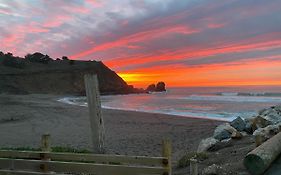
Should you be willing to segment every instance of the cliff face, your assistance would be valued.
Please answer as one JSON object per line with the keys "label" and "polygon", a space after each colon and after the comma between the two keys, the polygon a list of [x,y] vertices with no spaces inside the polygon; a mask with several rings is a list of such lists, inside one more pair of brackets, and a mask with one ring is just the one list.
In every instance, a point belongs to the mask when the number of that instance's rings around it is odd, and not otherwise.
{"label": "cliff face", "polygon": [[51,60],[47,62],[36,62],[20,58],[12,58],[12,63],[7,63],[2,53],[2,58],[0,54],[0,93],[10,93],[17,94],[38,93],[61,94],[74,94],[81,95],[85,94],[84,81],[84,75],[88,73],[93,74],[97,74],[98,77],[100,90],[102,94],[125,94],[138,92],[138,90],[129,85],[113,71],[106,67],[102,62],[90,61],[75,61],[66,59],[64,60]]}

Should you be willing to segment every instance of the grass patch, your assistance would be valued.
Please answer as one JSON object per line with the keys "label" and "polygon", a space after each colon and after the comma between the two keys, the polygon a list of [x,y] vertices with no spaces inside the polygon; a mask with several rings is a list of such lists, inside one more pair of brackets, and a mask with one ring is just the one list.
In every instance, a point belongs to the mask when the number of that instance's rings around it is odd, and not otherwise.
{"label": "grass patch", "polygon": [[50,148],[52,149],[52,152],[63,152],[78,153],[93,153],[89,150],[85,149],[77,149],[69,147],[64,147],[56,146],[58,147],[54,147]]}
{"label": "grass patch", "polygon": [[208,159],[208,155],[209,154],[205,153],[189,152],[185,154],[178,162],[177,166],[180,168],[186,167],[190,165],[190,159],[193,158],[197,159],[198,161],[202,161]]}
{"label": "grass patch", "polygon": [[10,147],[2,147],[4,148],[0,148],[0,150],[6,150],[21,151],[41,151],[41,149],[39,148],[23,147],[16,147],[18,148]]}

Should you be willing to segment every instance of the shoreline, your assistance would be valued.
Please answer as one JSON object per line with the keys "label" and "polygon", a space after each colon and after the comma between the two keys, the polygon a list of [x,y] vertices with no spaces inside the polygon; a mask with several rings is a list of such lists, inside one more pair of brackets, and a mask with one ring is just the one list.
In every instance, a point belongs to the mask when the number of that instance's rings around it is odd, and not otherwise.
{"label": "shoreline", "polygon": [[[228,118],[220,118],[210,117],[194,116],[182,115],[178,114],[168,113],[156,111],[150,111],[130,109],[117,108],[105,106],[102,105],[102,109],[111,110],[127,111],[132,112],[136,112],[152,114],[159,114],[166,115],[172,117],[170,116],[177,117],[181,117],[195,119],[212,120],[224,122],[229,122],[233,120],[232,118],[226,119]],[[85,104],[81,104],[74,102],[71,100],[69,99],[82,98],[80,97],[72,97],[68,96],[70,97],[64,97],[59,99],[55,99],[59,102],[62,103],[69,105],[71,105],[83,107],[87,107],[87,105]]]}
{"label": "shoreline", "polygon": [[[172,156],[173,174],[179,175],[183,175],[189,172],[189,167],[181,168],[177,168],[177,163],[186,153],[195,153],[201,140],[213,136],[214,131],[217,126],[226,122],[212,119],[179,116],[164,114],[122,110],[108,109],[102,108],[102,114],[104,119],[105,133],[105,149],[107,154],[138,156],[161,156],[162,144],[163,139],[170,139],[172,143]],[[91,150],[92,145],[90,123],[88,108],[86,107],[68,104],[56,101],[64,96],[40,94],[20,95],[14,95],[0,94],[0,137],[1,139],[0,148],[15,148],[22,147],[39,148],[41,135],[47,133],[51,135],[51,146],[55,146],[70,147],[78,149],[86,149]],[[246,136],[239,140],[233,140],[225,148],[212,152],[208,152],[208,159],[202,162],[198,165],[200,170],[214,164],[221,165],[229,172],[235,175],[239,172],[246,172],[241,161],[246,154],[255,147],[255,142],[251,136]],[[233,159],[228,159],[230,154]]]}
{"label": "shoreline", "polygon": [[222,119],[214,118],[200,117],[190,116],[186,116],[174,114],[163,113],[157,112],[149,112],[145,111],[131,110],[127,110],[115,108],[106,108],[102,107],[103,110],[111,110],[118,111],[129,112],[144,113],[150,115],[148,114],[152,115],[151,114],[163,115],[163,117],[168,117],[185,118],[192,119],[197,120],[195,119],[202,120],[218,121],[221,122],[230,122],[231,120]]}

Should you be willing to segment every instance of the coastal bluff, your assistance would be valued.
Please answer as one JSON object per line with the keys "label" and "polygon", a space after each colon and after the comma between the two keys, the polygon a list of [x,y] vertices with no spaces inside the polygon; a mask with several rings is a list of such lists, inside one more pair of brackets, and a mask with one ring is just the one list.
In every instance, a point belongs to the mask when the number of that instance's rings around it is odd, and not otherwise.
{"label": "coastal bluff", "polygon": [[33,93],[44,94],[60,94],[83,95],[85,94],[84,80],[83,76],[86,74],[97,74],[101,94],[121,94],[138,93],[142,92],[141,89],[137,89],[132,86],[127,84],[124,80],[100,61],[87,61],[69,60],[65,55],[61,59],[57,58],[56,60],[51,58],[47,55],[42,54],[38,52],[26,55],[25,58],[15,57],[13,54],[0,52],[0,93],[19,94],[29,94]]}

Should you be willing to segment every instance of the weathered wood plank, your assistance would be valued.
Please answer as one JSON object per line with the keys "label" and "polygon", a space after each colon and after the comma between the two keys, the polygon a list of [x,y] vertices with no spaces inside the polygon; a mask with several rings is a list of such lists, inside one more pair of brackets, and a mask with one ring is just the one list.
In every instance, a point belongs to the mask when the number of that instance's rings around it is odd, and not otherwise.
{"label": "weathered wood plank", "polygon": [[101,106],[99,89],[97,75],[93,75],[87,74],[84,77],[85,86],[87,99],[89,111],[91,128],[92,132],[93,149],[94,153],[105,153],[104,144],[105,135],[104,130],[104,122],[101,111]]}
{"label": "weathered wood plank", "polygon": [[168,158],[164,157],[155,157],[135,156],[113,155],[93,154],[89,154],[67,153],[59,153],[49,152],[27,151],[16,151],[4,150],[0,150],[0,157],[6,158],[10,158],[31,159],[37,159],[37,160],[41,159],[42,152],[43,154],[44,152],[49,159],[56,161],[72,161],[76,162],[83,161],[87,162],[104,163],[113,163],[137,165],[156,166],[163,166],[163,162],[168,162]]}
{"label": "weathered wood plank", "polygon": [[48,165],[50,171],[53,171],[57,173],[93,173],[99,175],[154,175],[158,175],[169,172],[168,168],[158,167],[137,166],[117,165],[100,164],[86,163],[63,162],[51,161],[34,160],[16,159],[12,159],[0,158],[0,168],[3,169],[8,169],[10,165],[11,161],[13,163],[14,169],[18,169],[32,171],[39,171],[39,168],[40,164],[45,163]]}
{"label": "weathered wood plank", "polygon": [[0,170],[0,174],[3,175],[61,175],[63,174],[58,174],[51,172],[53,173],[46,173],[36,172],[24,171],[8,170]]}

